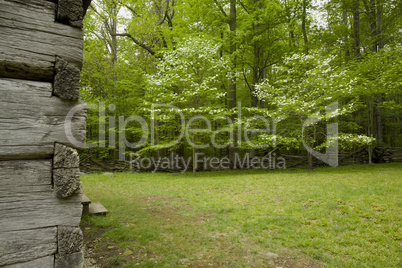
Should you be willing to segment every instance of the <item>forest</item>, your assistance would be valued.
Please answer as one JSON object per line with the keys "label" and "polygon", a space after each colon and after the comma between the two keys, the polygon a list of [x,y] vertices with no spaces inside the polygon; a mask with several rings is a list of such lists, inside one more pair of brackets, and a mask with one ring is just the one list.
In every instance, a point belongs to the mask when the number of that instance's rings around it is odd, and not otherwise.
{"label": "forest", "polygon": [[[297,155],[307,157],[309,168],[314,164],[312,151],[323,153],[334,145],[342,152],[352,152],[361,149],[367,150],[371,163],[373,150],[377,147],[402,147],[402,80],[401,71],[402,49],[402,2],[397,0],[330,0],[326,1],[296,0],[93,0],[84,20],[84,62],[81,74],[80,90],[81,98],[88,104],[87,131],[87,148],[83,153],[97,159],[113,159],[126,160],[130,157],[193,157],[197,156],[226,158],[233,164],[239,156],[265,156],[273,152],[284,155]],[[336,124],[336,137],[328,137],[329,126]]]}

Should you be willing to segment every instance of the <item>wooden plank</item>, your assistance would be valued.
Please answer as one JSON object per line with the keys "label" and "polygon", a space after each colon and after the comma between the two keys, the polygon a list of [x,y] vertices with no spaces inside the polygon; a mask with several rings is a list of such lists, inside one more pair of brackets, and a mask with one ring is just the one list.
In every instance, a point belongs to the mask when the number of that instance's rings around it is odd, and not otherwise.
{"label": "wooden plank", "polygon": [[81,68],[82,64],[82,52],[83,46],[81,38],[78,40],[74,38],[62,36],[57,34],[43,32],[36,30],[26,30],[9,28],[2,25],[0,27],[0,33],[5,36],[0,39],[1,44],[5,47],[2,48],[4,53],[7,53],[7,47],[28,52],[36,59],[42,59],[44,56],[51,57],[55,63],[55,57],[58,56],[72,63]]}
{"label": "wooden plank", "polygon": [[80,222],[82,211],[81,198],[81,194],[76,194],[70,197],[63,199],[57,198],[53,190],[51,177],[52,163],[51,159],[35,160],[0,161],[0,209],[1,213],[0,224],[0,232],[5,233],[11,231],[15,231],[56,226],[60,225],[73,226],[78,226]]}
{"label": "wooden plank", "polygon": [[[55,21],[56,8],[56,4],[49,1],[37,0],[1,0],[0,3],[2,7],[2,11],[13,12],[11,13],[22,17],[33,18],[39,13],[43,16],[37,17],[37,21],[51,22]],[[20,14],[20,10],[23,11]]]}
{"label": "wooden plank", "polygon": [[18,30],[6,28],[0,26],[0,35],[5,37],[0,39],[0,76],[12,78],[18,78],[30,80],[47,81],[52,81],[53,77],[53,69],[56,59],[56,55],[75,65],[80,69],[82,65],[82,42],[78,43],[75,39],[45,33],[37,31]]}
{"label": "wooden plank", "polygon": [[[30,267],[23,263],[57,253],[57,227],[50,227],[48,228],[33,229],[29,230],[0,232],[0,266],[18,263],[22,263],[20,267]],[[35,261],[31,263],[31,267],[51,267],[49,266],[32,266],[32,264],[38,265],[44,262],[49,264],[50,258]]]}
{"label": "wooden plank", "polygon": [[83,205],[87,205],[91,203],[91,200],[84,194],[82,194],[82,197],[81,202]]}
{"label": "wooden plank", "polygon": [[36,259],[32,261],[22,263],[18,263],[4,266],[4,268],[48,268],[53,268],[54,266],[55,259],[54,255],[50,255],[52,256],[47,256],[42,258]]}
{"label": "wooden plank", "polygon": [[[31,159],[48,158],[53,155],[54,143],[57,142],[73,147],[81,148],[84,146],[86,125],[85,126],[86,112],[85,104],[80,101],[66,101],[56,97],[51,97],[52,87],[52,83],[19,80],[13,79],[0,79],[0,110],[2,111],[0,115],[0,160],[19,159]],[[66,123],[66,115],[74,109],[77,110]]]}
{"label": "wooden plank", "polygon": [[[42,1],[39,2],[45,6],[38,8],[34,7],[30,9],[30,7],[34,1],[25,1],[25,4],[20,1],[12,1],[14,2],[0,0],[0,4],[2,8],[2,12],[0,14],[0,25],[14,29],[36,31],[74,38],[79,42],[82,38],[82,31],[78,29],[59,23],[55,23],[55,4]],[[23,14],[20,10],[24,10]],[[38,17],[38,13],[42,15]]]}
{"label": "wooden plank", "polygon": [[94,215],[105,215],[109,212],[108,211],[100,202],[96,201],[89,203],[89,214]]}
{"label": "wooden plank", "polygon": [[91,202],[91,201],[87,196],[83,194],[82,196],[81,203],[83,206],[83,214],[89,214],[89,205]]}
{"label": "wooden plank", "polygon": [[83,34],[81,29],[75,28],[55,22],[55,4],[50,2],[37,0],[0,0],[0,7],[2,11],[0,14],[0,47],[0,77],[19,78],[31,80],[52,81],[54,74],[54,67],[56,56],[60,57],[76,66],[80,69],[82,65]]}

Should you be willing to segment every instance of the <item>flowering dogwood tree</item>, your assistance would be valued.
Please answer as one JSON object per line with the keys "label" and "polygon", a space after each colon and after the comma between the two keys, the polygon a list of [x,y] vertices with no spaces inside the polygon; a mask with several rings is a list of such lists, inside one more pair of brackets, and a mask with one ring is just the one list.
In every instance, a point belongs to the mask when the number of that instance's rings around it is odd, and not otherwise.
{"label": "flowering dogwood tree", "polygon": [[[277,145],[295,149],[303,149],[303,143],[316,150],[321,150],[336,141],[326,137],[326,125],[335,121],[339,124],[341,131],[357,131],[349,126],[342,126],[342,117],[347,116],[356,111],[361,104],[358,95],[354,94],[356,79],[351,78],[345,70],[339,67],[338,60],[336,56],[322,57],[319,52],[313,52],[308,55],[300,54],[295,54],[285,59],[283,64],[276,67],[275,79],[267,80],[257,85],[255,94],[260,100],[264,100],[268,109],[277,120],[277,133],[276,137],[262,135],[258,138],[264,143],[275,137]],[[373,138],[357,133],[341,133],[337,135],[336,139],[342,149],[353,145],[366,145],[372,142]],[[335,102],[338,107],[329,113],[325,112],[325,108]],[[315,124],[305,125],[306,120],[312,120]],[[312,164],[312,157],[308,152],[310,168]]]}
{"label": "flowering dogwood tree", "polygon": [[[203,36],[190,36],[177,43],[175,50],[163,52],[161,58],[156,67],[156,73],[147,77],[148,87],[144,100],[144,112],[151,115],[150,121],[154,128],[156,139],[139,152],[156,151],[169,148],[171,150],[180,148],[184,150],[191,147],[194,156],[198,144],[200,148],[205,148],[206,140],[210,138],[212,134],[210,127],[206,125],[210,118],[220,116],[224,118],[227,113],[225,102],[227,91],[222,85],[222,81],[228,79],[230,66],[229,61],[220,55],[221,48],[219,44]],[[172,144],[172,140],[178,139],[183,130],[188,134],[177,143]],[[188,120],[185,129],[186,119]]]}

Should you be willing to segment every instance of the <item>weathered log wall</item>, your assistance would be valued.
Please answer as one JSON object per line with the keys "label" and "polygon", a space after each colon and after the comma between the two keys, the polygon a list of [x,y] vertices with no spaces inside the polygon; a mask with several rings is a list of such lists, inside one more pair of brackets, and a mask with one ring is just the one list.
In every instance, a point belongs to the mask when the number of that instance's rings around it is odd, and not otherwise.
{"label": "weathered log wall", "polygon": [[[0,160],[7,159],[29,159],[48,158],[53,155],[54,147],[54,143],[57,142],[76,147],[85,141],[85,104],[79,101],[70,101],[64,100],[52,95],[52,84],[47,82],[42,82],[13,79],[8,79],[0,78],[0,108],[1,112],[0,121]],[[71,121],[67,116],[71,110]],[[71,135],[67,135],[69,131],[71,126]]]}
{"label": "weathered log wall", "polygon": [[86,111],[85,104],[79,100],[79,78],[82,61],[83,36],[82,29],[82,19],[89,4],[89,0],[60,0],[56,1],[36,0],[0,0],[0,169],[0,267],[58,267],[83,267],[82,234],[79,225],[82,213],[81,196],[81,186],[79,178],[79,158],[75,148],[83,148],[85,140],[85,125]]}
{"label": "weathered log wall", "polygon": [[21,0],[0,0],[1,9],[0,16],[0,31],[2,38],[0,38],[0,46],[3,50],[0,59],[0,75],[4,77],[29,79],[27,80],[52,81],[54,77],[54,67],[57,55],[80,68],[82,65],[82,51],[83,47],[82,38],[82,29],[55,22],[57,4],[43,0],[31,0],[27,1]]}

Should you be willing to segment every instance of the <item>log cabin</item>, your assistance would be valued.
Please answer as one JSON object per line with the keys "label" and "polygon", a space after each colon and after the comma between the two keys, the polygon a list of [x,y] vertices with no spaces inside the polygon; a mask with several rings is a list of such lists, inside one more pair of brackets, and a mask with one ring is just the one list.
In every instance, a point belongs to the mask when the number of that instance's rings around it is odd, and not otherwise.
{"label": "log cabin", "polygon": [[79,176],[79,160],[77,150],[85,145],[86,111],[85,104],[79,98],[79,88],[80,70],[82,66],[83,40],[82,21],[91,0],[0,0],[0,240],[0,267],[38,267],[43,268],[84,267],[84,258],[82,250],[82,233],[79,227],[82,211],[81,199],[82,191]]}

